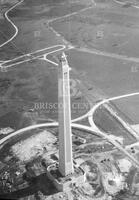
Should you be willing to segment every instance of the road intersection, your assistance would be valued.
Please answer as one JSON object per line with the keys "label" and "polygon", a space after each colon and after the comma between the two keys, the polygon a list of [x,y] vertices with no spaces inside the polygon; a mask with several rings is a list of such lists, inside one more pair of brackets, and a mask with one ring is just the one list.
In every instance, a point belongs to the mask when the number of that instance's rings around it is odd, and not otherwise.
{"label": "road intersection", "polygon": [[[124,148],[114,139],[109,136],[104,132],[99,129],[94,122],[94,121],[93,117],[95,112],[98,108],[104,104],[114,100],[128,97],[136,95],[139,95],[139,92],[136,93],[128,94],[107,99],[105,99],[98,103],[92,108],[90,110],[88,113],[78,118],[74,119],[73,119],[71,124],[73,128],[75,128],[89,132],[93,134],[96,134],[106,139],[111,143],[118,149],[124,153],[129,159],[133,161],[133,164],[139,168],[139,163],[132,155],[128,153],[128,151]],[[61,45],[57,45],[38,50],[13,59],[11,60],[4,61],[0,61],[0,67],[3,68],[8,68],[13,67],[17,65],[37,59],[42,59],[55,65],[56,67],[59,64],[47,58],[48,55],[64,50],[68,50],[69,48],[67,44],[62,44],[64,45],[59,44]],[[48,123],[32,125],[16,131],[12,133],[4,138],[0,140],[0,145],[2,145],[9,141],[9,139],[15,136],[23,133],[27,131],[39,128],[46,127],[44,128],[51,127],[56,127],[58,126],[58,122],[51,122],[53,123]],[[18,29],[14,23],[9,19],[8,14],[10,11],[23,2],[23,0],[22,0],[8,10],[5,14],[6,19],[8,20],[15,29],[15,34],[8,40],[4,43],[0,45],[1,48],[10,42],[16,37],[18,33]],[[105,52],[101,52],[97,50],[93,50],[91,53],[100,55],[113,57],[117,59],[123,59],[131,62],[131,58],[127,58],[126,56],[122,57],[119,55],[109,53]],[[90,126],[86,126],[76,123],[79,121],[85,118],[89,118],[88,119]],[[74,12],[76,13],[72,13],[65,16],[63,16],[63,18],[68,17],[74,14],[74,15],[78,13],[79,12]],[[54,20],[61,19],[62,17],[58,18],[56,18],[48,21],[48,24]],[[90,51],[90,50],[85,49],[81,49],[81,50]],[[137,59],[137,62],[139,62],[137,57],[133,60]],[[56,31],[55,34],[59,34]],[[86,8],[81,11],[88,9]]]}
{"label": "road intersection", "polygon": [[11,60],[5,61],[2,63],[1,62],[1,67],[9,68],[15,66],[19,65],[20,64],[34,60],[41,59],[43,59],[43,56],[45,56],[45,61],[49,62],[53,64],[57,65],[57,63],[55,63],[48,59],[47,58],[48,55],[54,53],[59,52],[67,48],[66,47],[65,45],[56,45],[54,46],[49,47],[39,50],[37,50],[37,51],[22,55],[22,56],[15,58]]}

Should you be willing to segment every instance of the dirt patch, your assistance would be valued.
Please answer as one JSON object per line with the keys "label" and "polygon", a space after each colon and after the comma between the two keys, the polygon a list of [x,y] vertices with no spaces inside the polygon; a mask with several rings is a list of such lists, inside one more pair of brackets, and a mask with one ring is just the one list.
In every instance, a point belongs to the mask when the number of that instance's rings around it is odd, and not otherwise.
{"label": "dirt patch", "polygon": [[44,132],[41,132],[35,136],[33,136],[29,138],[24,141],[22,141],[18,143],[13,146],[12,146],[11,150],[14,156],[16,156],[20,161],[25,162],[30,160],[36,157],[37,156],[41,155],[45,152],[49,152],[50,153],[56,150],[53,145],[56,141],[57,139],[50,133],[46,131],[42,131]]}

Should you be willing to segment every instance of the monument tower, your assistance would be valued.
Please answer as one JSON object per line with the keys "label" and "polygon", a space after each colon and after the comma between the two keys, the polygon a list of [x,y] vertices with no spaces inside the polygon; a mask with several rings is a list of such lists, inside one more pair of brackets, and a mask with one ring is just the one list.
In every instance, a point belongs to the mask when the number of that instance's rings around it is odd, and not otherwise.
{"label": "monument tower", "polygon": [[70,70],[65,53],[63,52],[61,59],[60,65],[58,71],[58,97],[59,109],[58,111],[59,115],[58,120],[59,118],[59,169],[60,173],[64,176],[66,176],[74,172],[73,166],[72,149],[72,140],[71,121],[71,113],[70,94],[70,89],[69,70]]}
{"label": "monument tower", "polygon": [[56,188],[60,191],[65,191],[70,190],[73,185],[78,185],[85,182],[85,173],[81,167],[75,164],[75,160],[73,164],[72,149],[72,141],[71,120],[71,114],[70,93],[70,89],[69,70],[70,70],[66,56],[64,52],[63,53],[60,59],[58,71],[58,107],[59,135],[59,162],[57,162],[47,167],[47,174],[49,178],[54,184]]}

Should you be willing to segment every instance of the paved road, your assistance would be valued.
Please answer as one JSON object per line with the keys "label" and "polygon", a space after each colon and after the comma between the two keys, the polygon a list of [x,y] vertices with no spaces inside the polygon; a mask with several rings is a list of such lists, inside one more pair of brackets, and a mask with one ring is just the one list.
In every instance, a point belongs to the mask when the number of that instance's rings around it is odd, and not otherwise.
{"label": "paved road", "polygon": [[[124,149],[118,142],[111,138],[105,133],[99,130],[94,123],[93,119],[93,115],[96,109],[101,105],[111,100],[115,100],[116,99],[121,98],[121,96],[119,97],[115,97],[108,100],[108,99],[101,102],[97,104],[85,115],[72,121],[72,127],[77,128],[81,130],[88,131],[93,134],[96,134],[106,139],[110,142],[126,155],[133,161],[133,164],[139,168],[139,162]],[[60,51],[66,49],[66,45],[56,45],[54,46],[32,52],[9,61],[1,62],[0,65],[2,67],[12,67],[16,65],[36,59],[42,59],[55,65],[58,66],[58,64],[48,59],[47,56],[55,52]],[[58,126],[58,122],[54,122],[52,123],[48,123],[33,125],[19,130],[7,136],[1,140],[0,141],[0,142],[1,148],[6,141],[7,143],[9,139],[15,136],[23,133],[27,131],[42,127],[54,127]],[[6,42],[0,46],[1,47],[5,45],[14,39],[18,33],[18,29],[8,17],[8,12],[14,8],[23,1],[21,1],[10,9],[5,13],[5,16],[10,23],[14,26],[15,30],[16,30],[14,35]],[[106,52],[98,52],[96,49],[92,52],[99,55],[103,55],[120,59],[124,59],[129,60],[129,57],[128,59],[124,57],[121,58],[121,56],[117,55],[110,54]],[[73,122],[77,121],[87,116],[91,126],[90,127],[74,123]],[[127,95],[123,95],[125,97],[131,96],[131,94]],[[59,36],[57,32],[54,33],[58,36]],[[65,41],[63,38],[63,42],[65,43]],[[67,15],[66,17],[70,16],[71,15]],[[72,14],[76,14],[78,13],[74,13]],[[132,95],[136,95],[135,93]],[[135,61],[136,57],[134,60]]]}
{"label": "paved road", "polygon": [[[15,66],[16,66],[23,63],[28,62],[32,60],[35,60],[40,58],[44,59],[41,57],[44,55],[46,56],[46,59],[45,59],[47,62],[51,62],[52,63],[52,61],[48,59],[47,58],[48,55],[59,51],[59,52],[67,48],[66,47],[65,45],[56,45],[54,46],[49,47],[39,50],[37,50],[37,51],[26,54],[25,54],[22,56],[15,58],[11,60],[6,61],[2,63],[1,62],[1,67],[9,68]],[[56,63],[55,63],[56,66],[58,64]],[[54,65],[54,61],[53,63]]]}
{"label": "paved road", "polygon": [[[139,162],[124,149],[117,141],[110,137],[104,132],[100,131],[98,127],[95,124],[93,120],[93,115],[97,108],[107,102],[118,99],[136,95],[139,95],[139,93],[132,93],[134,94],[129,94],[111,98],[107,99],[104,100],[95,105],[87,114],[80,117],[76,119],[72,120],[72,127],[81,129],[82,130],[88,131],[94,134],[94,133],[106,139],[110,142],[126,155],[132,160],[134,165],[136,165],[139,169]],[[11,67],[22,63],[25,62],[39,58],[43,55],[45,55],[44,59],[56,65],[58,64],[48,59],[47,60],[47,55],[62,50],[63,50],[67,47],[64,45],[55,45],[57,46],[48,47],[44,49],[39,50],[35,52],[32,52],[28,54],[21,56],[12,60],[6,61],[0,64],[1,67]],[[58,122],[53,122],[55,123],[49,123],[33,125],[19,130],[7,136],[1,140],[0,141],[1,145],[14,136],[25,132],[26,131],[32,130],[41,127],[49,127],[58,126]],[[85,49],[80,49],[80,50],[89,52],[90,53],[107,56],[130,61],[138,62],[138,58],[130,58],[128,57],[110,53],[98,51],[99,50],[94,50],[90,51],[90,50],[83,48]],[[5,16],[10,23],[14,26],[15,30],[16,30],[14,35],[7,41],[0,46],[1,47],[5,45],[14,39],[18,33],[18,29],[14,24],[8,17],[8,12],[15,8],[18,5],[24,1],[22,1],[17,4],[8,10],[5,14]],[[89,122],[91,126],[90,127],[74,123],[86,117],[88,117]],[[56,20],[58,19],[53,19]]]}
{"label": "paved road", "polygon": [[[47,60],[47,55],[54,53],[61,50],[64,50],[65,47],[67,46],[69,49],[72,48],[72,45],[67,41],[57,32],[51,27],[49,26],[50,22],[53,22],[57,20],[69,17],[75,15],[79,13],[87,10],[91,8],[96,4],[94,3],[96,2],[92,1],[92,5],[88,7],[82,9],[76,12],[71,13],[60,17],[54,18],[50,20],[47,21],[47,24],[52,31],[59,37],[60,35],[63,39],[63,43],[66,45],[57,45],[38,50],[36,52],[32,52],[22,56],[20,56],[11,60],[5,61],[0,61],[0,66],[1,68],[5,67],[7,68],[15,66],[21,64],[25,62],[28,62],[32,60],[39,59],[43,56],[43,58],[44,60],[57,66],[58,66],[58,64],[48,59]],[[18,35],[19,31],[17,26],[13,23],[11,19],[9,19],[8,14],[11,10],[12,10],[17,6],[23,2],[25,0],[22,0],[13,6],[8,10],[5,13],[5,17],[14,28],[15,30],[15,34],[8,40],[4,43],[0,45],[1,48],[10,42]],[[47,50],[50,50],[50,48],[59,48],[59,50],[57,49],[58,50],[49,51],[49,53],[47,53]],[[61,49],[62,46],[63,49]]]}
{"label": "paved road", "polygon": [[[127,155],[130,160],[132,160],[134,165],[139,168],[139,161],[134,158],[134,156],[133,156],[129,153],[128,152],[126,149],[127,148],[124,148],[114,139],[109,136],[104,132],[102,131],[95,125],[94,120],[94,114],[98,108],[104,104],[110,102],[108,101],[113,101],[119,99],[133,96],[138,95],[139,95],[139,92],[136,93],[128,94],[115,97],[107,99],[104,100],[95,105],[89,112],[88,115],[89,116],[88,119],[91,126],[94,130],[94,131],[98,133],[102,136],[104,137],[115,146],[126,155]],[[129,131],[130,127],[126,124],[125,125],[125,126]],[[119,117],[118,115],[115,117]]]}
{"label": "paved road", "polygon": [[[33,130],[39,128],[44,128],[42,127],[47,128],[56,127],[58,126],[58,122],[53,122],[49,123],[45,123],[33,125],[23,128],[14,132],[0,140],[0,145],[1,145],[11,138],[17,135],[19,135],[27,131]],[[90,127],[83,125],[72,123],[71,122],[71,126],[74,128],[87,131],[89,132],[93,132],[91,127]],[[100,134],[95,133],[94,134],[98,135]]]}
{"label": "paved road", "polygon": [[[139,161],[134,158],[134,156],[133,156],[129,153],[128,153],[127,149],[122,147],[115,139],[109,136],[108,135],[108,134],[102,131],[98,128],[94,122],[94,114],[99,107],[106,103],[108,103],[110,101],[119,100],[117,99],[125,98],[137,95],[139,95],[139,92],[135,93],[127,94],[123,95],[114,97],[106,99],[103,100],[95,105],[89,112],[82,116],[73,120],[72,122],[77,122],[87,117],[88,117],[89,123],[92,129],[92,131],[93,131],[98,134],[102,137],[106,139],[111,143],[117,148],[121,151],[132,161],[135,166],[139,168]],[[124,124],[126,129],[130,130],[130,126],[124,122],[126,124]],[[135,131],[133,135],[135,136],[136,133]],[[119,116],[117,115],[116,117],[118,118]],[[136,135],[137,139],[138,137],[138,135]]]}
{"label": "paved road", "polygon": [[135,57],[129,57],[125,55],[121,55],[113,53],[102,51],[95,49],[80,48],[75,48],[79,51],[86,52],[88,53],[102,56],[107,57],[113,58],[121,60],[128,61],[132,62],[139,63],[139,58]]}
{"label": "paved road", "polygon": [[15,31],[14,35],[5,42],[4,43],[0,45],[0,48],[4,46],[13,40],[18,34],[18,28],[17,27],[13,22],[8,16],[8,13],[14,9],[16,7],[21,4],[24,0],[22,0],[16,4],[6,11],[4,15],[8,22],[12,25],[15,30]]}
{"label": "paved road", "polygon": [[115,2],[121,5],[126,5],[128,2],[131,6],[131,7],[139,9],[139,6],[135,5],[131,2],[130,1],[126,2],[121,2],[117,0],[112,0]]}

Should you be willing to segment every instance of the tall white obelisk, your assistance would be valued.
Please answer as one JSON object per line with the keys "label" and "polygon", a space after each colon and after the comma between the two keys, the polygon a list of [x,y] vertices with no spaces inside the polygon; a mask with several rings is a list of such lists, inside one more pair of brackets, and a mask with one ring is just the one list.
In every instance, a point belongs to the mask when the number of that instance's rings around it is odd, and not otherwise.
{"label": "tall white obelisk", "polygon": [[58,117],[59,121],[59,170],[62,175],[62,176],[66,176],[74,172],[73,164],[72,151],[72,140],[71,121],[71,112],[70,95],[70,91],[69,72],[69,67],[67,59],[65,53],[63,53],[60,61],[60,65],[58,71],[58,91],[59,115]]}

